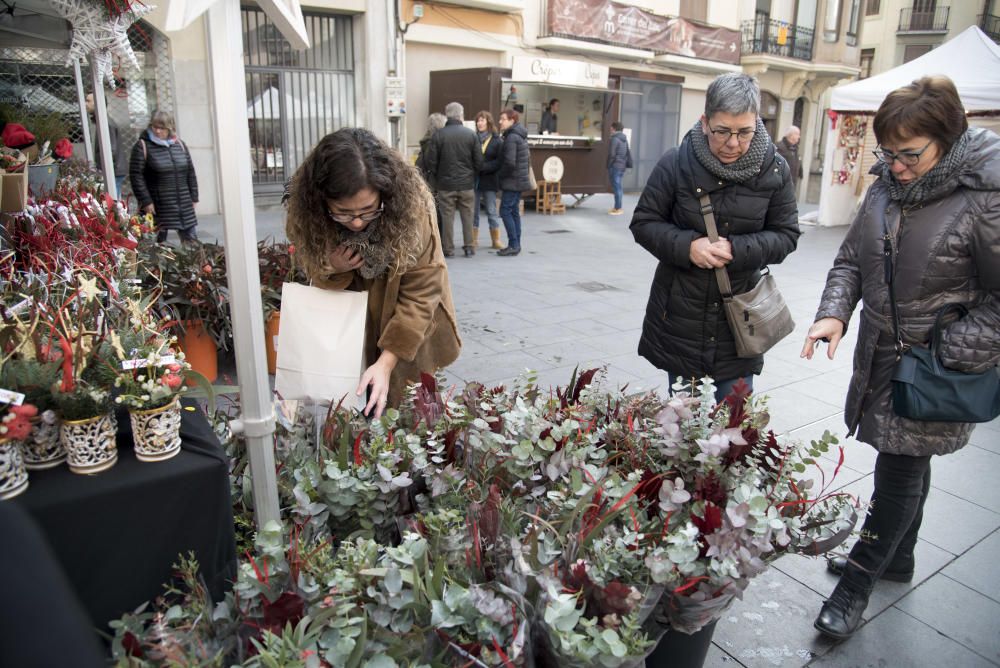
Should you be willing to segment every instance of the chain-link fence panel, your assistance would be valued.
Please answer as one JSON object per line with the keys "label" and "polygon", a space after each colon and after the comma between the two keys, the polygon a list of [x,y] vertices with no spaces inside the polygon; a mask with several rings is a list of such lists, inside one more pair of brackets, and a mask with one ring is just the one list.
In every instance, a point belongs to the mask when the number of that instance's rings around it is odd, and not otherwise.
{"label": "chain-link fence panel", "polygon": [[[80,110],[73,68],[67,65],[68,51],[60,49],[14,47],[0,47],[0,120],[30,119],[36,123],[53,124],[55,132],[61,126],[74,145],[74,155],[82,156],[84,152]],[[146,22],[140,21],[131,26],[128,35],[139,64],[138,70],[130,64],[119,60],[114,65],[115,89],[105,89],[109,119],[119,127],[119,142],[125,145],[125,156],[148,125],[150,115],[157,108],[173,112],[175,107],[174,87],[168,40]],[[93,91],[89,64],[81,63],[84,92]]]}

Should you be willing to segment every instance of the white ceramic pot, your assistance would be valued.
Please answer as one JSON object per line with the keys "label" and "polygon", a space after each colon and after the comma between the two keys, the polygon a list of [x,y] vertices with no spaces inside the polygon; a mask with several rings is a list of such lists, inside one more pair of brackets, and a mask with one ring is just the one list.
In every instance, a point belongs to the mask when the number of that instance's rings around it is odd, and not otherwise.
{"label": "white ceramic pot", "polygon": [[28,474],[24,464],[20,443],[7,438],[0,438],[0,500],[10,499],[25,491],[28,486]]}
{"label": "white ceramic pot", "polygon": [[40,470],[54,467],[66,461],[66,452],[62,444],[60,432],[61,421],[51,413],[49,421],[44,415],[31,418],[32,431],[28,439],[21,441],[21,446],[26,468],[30,470]]}
{"label": "white ceramic pot", "polygon": [[130,409],[129,413],[134,439],[135,456],[139,461],[150,462],[162,461],[176,456],[180,452],[181,442],[180,431],[181,417],[179,401],[175,398],[170,404],[155,409],[143,410]]}
{"label": "white ceramic pot", "polygon": [[61,440],[66,451],[69,467],[72,472],[82,474],[91,474],[106,470],[117,462],[116,429],[114,414],[109,413],[104,415],[88,419],[63,421],[61,428]]}

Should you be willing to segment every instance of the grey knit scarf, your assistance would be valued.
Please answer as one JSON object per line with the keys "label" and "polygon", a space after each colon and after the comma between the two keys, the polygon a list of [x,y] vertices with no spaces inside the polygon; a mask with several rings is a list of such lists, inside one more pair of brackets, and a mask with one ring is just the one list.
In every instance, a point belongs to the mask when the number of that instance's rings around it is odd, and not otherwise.
{"label": "grey knit scarf", "polygon": [[939,160],[937,164],[921,177],[906,185],[900,184],[892,174],[891,165],[879,162],[876,166],[877,173],[886,182],[891,200],[899,201],[901,206],[908,206],[921,204],[949,179],[964,162],[971,130],[967,130],[957,139],[948,152]]}
{"label": "grey knit scarf", "polygon": [[755,134],[747,151],[737,160],[730,164],[724,164],[711,152],[708,142],[708,137],[704,134],[700,120],[696,122],[694,126],[688,135],[690,139],[695,155],[700,163],[710,172],[717,177],[726,181],[737,183],[742,183],[756,176],[759,172],[768,149],[771,144],[771,139],[762,121],[758,116]]}
{"label": "grey knit scarf", "polygon": [[382,241],[379,224],[382,220],[376,220],[366,226],[363,230],[355,232],[343,227],[340,231],[340,240],[341,244],[359,253],[364,260],[364,264],[358,270],[362,277],[366,279],[373,279],[383,274],[393,260],[392,249]]}

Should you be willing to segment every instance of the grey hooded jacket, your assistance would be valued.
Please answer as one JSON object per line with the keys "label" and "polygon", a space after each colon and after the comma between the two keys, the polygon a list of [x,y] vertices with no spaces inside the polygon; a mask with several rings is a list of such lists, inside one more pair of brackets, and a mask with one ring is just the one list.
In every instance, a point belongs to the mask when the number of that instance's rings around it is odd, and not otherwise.
{"label": "grey hooded jacket", "polygon": [[891,374],[895,361],[890,304],[883,264],[883,224],[887,219],[896,246],[895,281],[903,344],[927,345],[937,309],[952,302],[967,306],[970,314],[946,327],[940,356],[944,366],[966,372],[982,372],[1000,363],[1000,136],[982,129],[972,129],[964,163],[920,204],[904,209],[890,199],[887,185],[880,179],[871,186],[830,270],[816,318],[833,317],[847,323],[861,300],[861,321],[854,357],[854,369],[846,401],[845,420],[849,429],[881,452],[913,456],[948,454],[966,445],[974,424],[915,421],[896,416],[891,407]]}

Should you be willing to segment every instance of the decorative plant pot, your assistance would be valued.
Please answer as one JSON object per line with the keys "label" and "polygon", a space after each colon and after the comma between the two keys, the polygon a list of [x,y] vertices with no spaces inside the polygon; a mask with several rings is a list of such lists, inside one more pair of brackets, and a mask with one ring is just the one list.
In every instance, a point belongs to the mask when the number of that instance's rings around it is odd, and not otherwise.
{"label": "decorative plant pot", "polygon": [[274,311],[265,322],[265,339],[267,366],[269,374],[274,375],[276,371],[277,347],[278,343],[277,339],[280,325],[280,311]]}
{"label": "decorative plant pot", "polygon": [[91,474],[106,470],[117,462],[116,429],[114,413],[108,414],[88,419],[63,421],[61,428],[61,440],[66,451],[68,464],[71,471],[80,474]]}
{"label": "decorative plant pot", "polygon": [[179,433],[181,421],[180,405],[176,397],[169,405],[147,410],[130,410],[129,414],[134,438],[134,449],[136,458],[141,461],[148,462],[162,461],[173,457],[180,452],[181,438]]}
{"label": "decorative plant pot", "polygon": [[0,438],[0,500],[10,499],[24,492],[28,486],[28,474],[24,464],[20,443],[7,438]]}
{"label": "decorative plant pot", "polygon": [[[215,382],[218,376],[218,353],[216,345],[212,337],[205,330],[201,320],[195,321],[184,321],[183,325],[184,331],[178,334],[178,344],[185,354],[186,360],[194,370],[200,373],[210,382]],[[189,380],[187,384],[193,386],[196,382]]]}
{"label": "decorative plant pot", "polygon": [[668,630],[661,638],[653,651],[646,657],[645,664],[646,668],[658,668],[662,667],[677,668],[699,668],[703,666],[710,648],[717,622],[716,619],[693,634],[688,634],[672,629]]}
{"label": "decorative plant pot", "polygon": [[51,468],[59,465],[66,461],[67,456],[61,440],[60,431],[61,420],[56,419],[52,422],[47,422],[40,416],[31,417],[32,431],[28,438],[20,442],[26,468],[30,470],[41,470]]}

